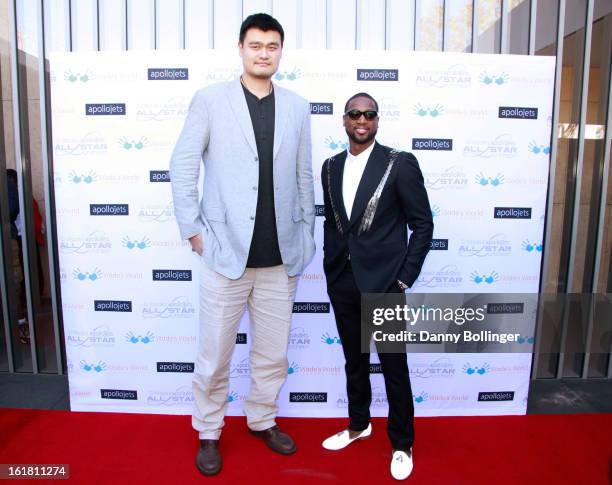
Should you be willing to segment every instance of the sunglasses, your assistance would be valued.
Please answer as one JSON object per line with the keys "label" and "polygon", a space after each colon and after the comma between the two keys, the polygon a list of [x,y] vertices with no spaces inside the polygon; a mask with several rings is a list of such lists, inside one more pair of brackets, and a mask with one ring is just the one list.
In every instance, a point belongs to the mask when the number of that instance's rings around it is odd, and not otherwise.
{"label": "sunglasses", "polygon": [[378,112],[375,110],[368,110],[362,111],[355,109],[348,111],[344,114],[352,120],[358,120],[363,115],[365,119],[369,121],[372,120],[378,116]]}

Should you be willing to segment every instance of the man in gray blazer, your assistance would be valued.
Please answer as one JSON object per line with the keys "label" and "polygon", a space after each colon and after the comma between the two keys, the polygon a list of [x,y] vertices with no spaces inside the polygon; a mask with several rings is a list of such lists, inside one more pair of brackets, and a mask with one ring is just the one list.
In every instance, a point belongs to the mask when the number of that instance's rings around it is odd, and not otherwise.
{"label": "man in gray blazer", "polygon": [[[238,80],[209,86],[196,92],[170,162],[170,171],[176,217],[182,238],[189,240],[193,249],[201,258],[199,349],[195,364],[193,387],[195,403],[192,422],[199,434],[200,446],[196,459],[197,468],[205,475],[214,475],[221,470],[221,459],[217,446],[227,405],[229,385],[229,366],[241,317],[248,305],[251,324],[251,343],[250,358],[251,390],[244,406],[249,430],[279,454],[293,454],[296,449],[294,441],[275,424],[276,400],[288,371],[287,346],[297,279],[314,254],[314,193],[311,160],[310,109],[308,102],[294,93],[272,84],[271,79],[279,66],[285,34],[279,22],[265,13],[247,17],[241,27],[238,45],[244,71]],[[202,161],[205,167],[202,199],[200,203],[198,181]]]}

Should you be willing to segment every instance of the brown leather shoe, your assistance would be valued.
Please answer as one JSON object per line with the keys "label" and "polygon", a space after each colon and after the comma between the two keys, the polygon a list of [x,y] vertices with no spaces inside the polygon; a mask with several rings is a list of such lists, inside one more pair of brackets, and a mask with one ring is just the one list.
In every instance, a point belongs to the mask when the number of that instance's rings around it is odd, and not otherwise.
{"label": "brown leather shoe", "polygon": [[268,447],[279,454],[288,455],[292,454],[296,452],[296,446],[292,438],[285,433],[281,431],[279,427],[277,425],[262,431],[248,430],[254,435],[263,439]]}
{"label": "brown leather shoe", "polygon": [[196,460],[196,465],[199,471],[204,475],[210,476],[217,474],[221,470],[222,462],[217,446],[218,444],[218,440],[202,439],[200,441],[200,447],[197,453]]}

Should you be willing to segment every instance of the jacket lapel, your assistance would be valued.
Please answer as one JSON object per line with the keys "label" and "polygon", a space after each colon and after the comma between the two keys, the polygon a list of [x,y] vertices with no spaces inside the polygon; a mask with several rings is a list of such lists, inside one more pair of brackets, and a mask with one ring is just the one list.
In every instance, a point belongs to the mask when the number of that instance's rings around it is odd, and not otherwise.
{"label": "jacket lapel", "polygon": [[371,153],[358,186],[351,212],[351,217],[348,230],[357,222],[360,220],[368,202],[371,198],[382,178],[387,167],[387,158],[384,150],[381,145],[376,142]]}
{"label": "jacket lapel", "polygon": [[228,96],[231,108],[242,131],[249,145],[255,154],[258,153],[251,119],[244,93],[239,77],[228,84]]}
{"label": "jacket lapel", "polygon": [[335,207],[338,212],[338,215],[343,228],[347,229],[349,223],[343,197],[343,176],[345,163],[347,155],[347,151],[345,150],[335,157],[334,161],[331,165],[331,191]]}
{"label": "jacket lapel", "polygon": [[274,135],[273,158],[275,160],[279,150],[287,123],[289,107],[285,92],[274,85],[275,118]]}

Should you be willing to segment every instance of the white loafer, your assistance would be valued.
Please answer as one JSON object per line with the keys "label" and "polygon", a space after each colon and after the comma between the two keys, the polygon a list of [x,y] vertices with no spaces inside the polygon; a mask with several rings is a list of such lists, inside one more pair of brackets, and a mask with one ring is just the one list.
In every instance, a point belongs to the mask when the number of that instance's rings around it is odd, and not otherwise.
{"label": "white loafer", "polygon": [[322,444],[323,448],[334,451],[339,450],[344,448],[353,442],[357,440],[365,439],[371,436],[372,430],[371,424],[368,424],[368,427],[356,436],[352,438],[349,437],[349,431],[350,430],[346,429],[325,439]]}
{"label": "white loafer", "polygon": [[391,474],[394,479],[399,480],[403,480],[409,477],[413,469],[412,448],[407,454],[405,451],[397,450],[393,452],[390,468]]}

